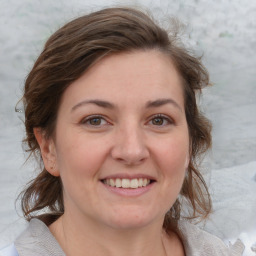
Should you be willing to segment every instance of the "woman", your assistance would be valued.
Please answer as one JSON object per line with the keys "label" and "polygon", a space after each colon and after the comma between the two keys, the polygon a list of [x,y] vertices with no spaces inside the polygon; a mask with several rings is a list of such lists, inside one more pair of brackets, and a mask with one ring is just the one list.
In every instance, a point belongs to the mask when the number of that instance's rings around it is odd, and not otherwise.
{"label": "woman", "polygon": [[[195,227],[185,219],[206,218],[211,212],[211,202],[207,187],[198,169],[197,160],[211,146],[210,125],[208,121],[197,109],[196,96],[208,83],[208,75],[200,60],[190,54],[179,42],[175,35],[170,35],[145,14],[131,8],[108,8],[76,19],[65,25],[50,37],[26,80],[23,100],[25,109],[26,143],[30,152],[42,160],[42,170],[24,191],[21,198],[24,215],[29,222],[29,226],[16,240],[13,247],[19,255],[135,255],[242,255],[242,246],[239,242],[229,249],[217,238]],[[188,208],[188,216],[181,216],[181,206]]]}

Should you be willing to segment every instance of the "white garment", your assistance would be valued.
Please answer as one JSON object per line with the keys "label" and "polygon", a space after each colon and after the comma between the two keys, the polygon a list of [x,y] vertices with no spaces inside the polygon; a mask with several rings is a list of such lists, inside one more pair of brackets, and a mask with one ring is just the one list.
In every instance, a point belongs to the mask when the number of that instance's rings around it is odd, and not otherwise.
{"label": "white garment", "polygon": [[221,239],[207,232],[200,229],[196,226],[184,220],[179,222],[178,227],[181,233],[181,237],[183,245],[185,249],[185,254],[189,256],[242,256],[245,247],[241,241],[237,240],[235,244],[231,244],[228,248]]}
{"label": "white garment", "polygon": [[12,244],[0,250],[0,256],[19,256],[17,251],[14,245],[15,244]]}
{"label": "white garment", "polygon": [[[183,221],[179,221],[178,227],[180,231],[183,244],[185,251],[186,256],[242,256],[244,248],[244,246],[239,239],[235,244],[228,247],[218,238],[200,229],[187,221],[181,220]],[[20,256],[65,256],[65,254],[56,240],[46,225],[41,221],[37,219],[32,219],[29,224],[28,228],[18,237],[14,243],[17,250]],[[17,256],[17,254],[4,254],[0,254],[0,256]]]}

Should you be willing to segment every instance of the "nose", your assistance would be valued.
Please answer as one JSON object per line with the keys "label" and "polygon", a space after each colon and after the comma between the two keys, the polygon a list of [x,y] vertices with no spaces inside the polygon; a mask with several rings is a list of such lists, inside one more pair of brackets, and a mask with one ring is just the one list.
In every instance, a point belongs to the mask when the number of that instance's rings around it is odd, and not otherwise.
{"label": "nose", "polygon": [[127,165],[138,165],[145,161],[149,156],[149,152],[144,135],[140,128],[136,127],[137,128],[129,126],[124,129],[120,129],[117,133],[114,140],[114,145],[111,152],[112,158]]}

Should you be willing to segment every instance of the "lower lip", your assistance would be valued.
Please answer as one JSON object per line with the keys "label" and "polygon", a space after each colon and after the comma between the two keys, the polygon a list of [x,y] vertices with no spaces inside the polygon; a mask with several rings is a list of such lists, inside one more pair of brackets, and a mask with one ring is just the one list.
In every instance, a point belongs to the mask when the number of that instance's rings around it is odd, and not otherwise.
{"label": "lower lip", "polygon": [[149,191],[153,186],[154,186],[155,182],[151,183],[148,185],[144,187],[134,188],[119,188],[110,186],[101,182],[101,183],[107,190],[111,192],[122,196],[133,197],[142,195]]}

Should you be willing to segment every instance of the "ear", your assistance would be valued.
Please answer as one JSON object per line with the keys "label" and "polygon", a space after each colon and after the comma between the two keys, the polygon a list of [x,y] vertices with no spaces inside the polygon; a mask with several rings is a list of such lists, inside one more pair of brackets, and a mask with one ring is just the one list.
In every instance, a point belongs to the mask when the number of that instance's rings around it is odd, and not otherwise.
{"label": "ear", "polygon": [[48,172],[54,176],[59,176],[59,172],[57,164],[57,159],[56,148],[54,142],[52,138],[46,138],[44,133],[41,128],[34,128],[33,130],[37,141],[40,147],[41,154],[44,164],[45,168]]}

